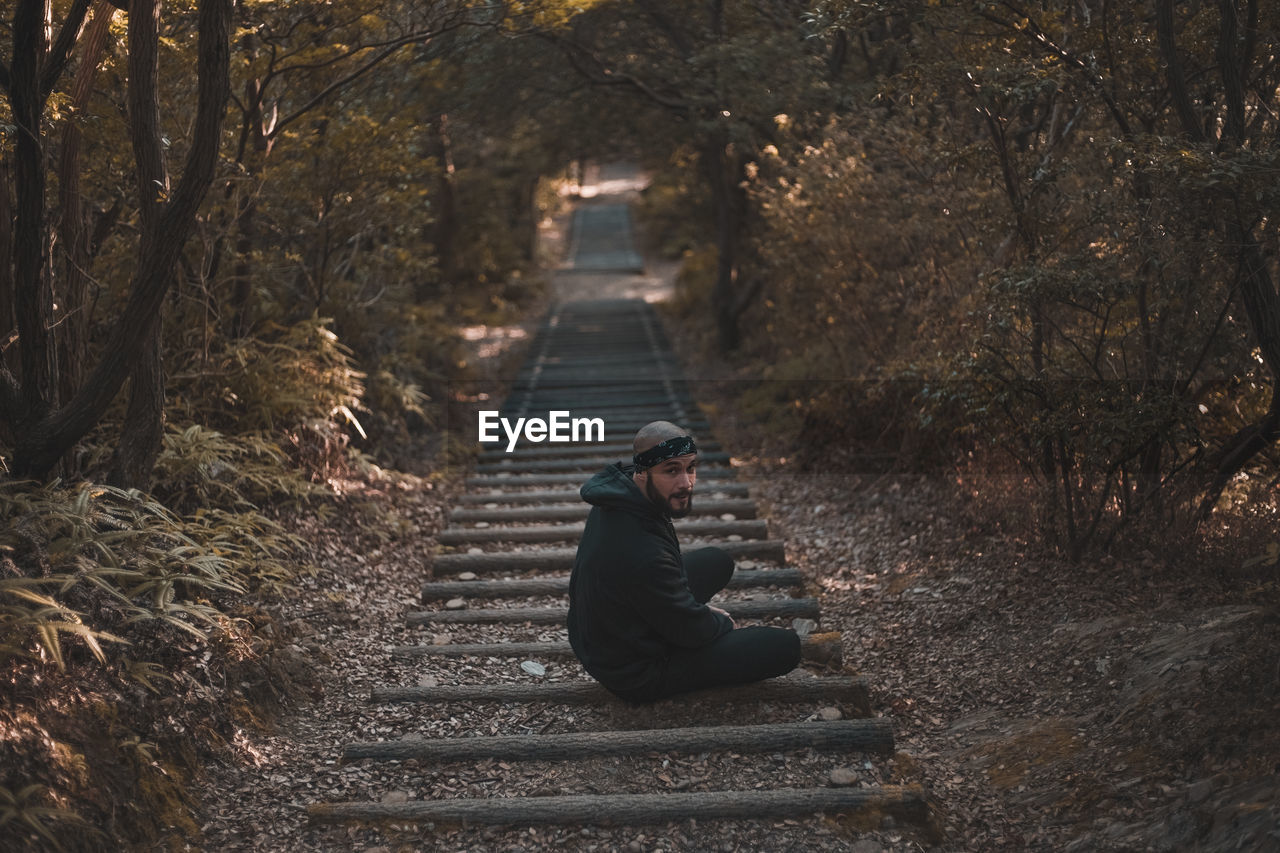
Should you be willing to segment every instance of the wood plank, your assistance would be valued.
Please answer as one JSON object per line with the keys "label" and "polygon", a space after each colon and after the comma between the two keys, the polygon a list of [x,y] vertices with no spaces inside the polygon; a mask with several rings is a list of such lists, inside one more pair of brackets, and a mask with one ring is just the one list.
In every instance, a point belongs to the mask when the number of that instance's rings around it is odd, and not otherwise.
{"label": "wood plank", "polygon": [[440,738],[407,738],[396,741],[348,744],[343,750],[343,761],[372,760],[466,761],[493,758],[505,760],[567,760],[597,756],[640,755],[648,753],[697,753],[723,749],[739,752],[781,752],[807,748],[892,754],[894,747],[892,724],[884,718],[837,721],[589,732],[482,737]]}
{"label": "wood plank", "polygon": [[[561,473],[548,472],[542,473],[478,475],[469,476],[465,481],[466,488],[518,488],[563,485],[581,486],[589,478],[580,472],[570,473]],[[699,470],[699,482],[710,479],[723,480],[732,480],[736,478],[736,470],[732,468],[709,468],[705,470]],[[719,486],[705,484],[702,488],[709,488],[713,490]]]}
{"label": "wood plank", "polygon": [[[588,452],[625,459],[633,456],[633,447],[631,442],[594,443],[583,438],[584,430],[579,430],[579,442],[575,444],[533,445],[520,442],[514,450],[508,453],[505,449],[508,440],[504,431],[500,427],[491,433],[502,436],[500,446],[486,444],[481,446],[487,448],[479,454],[478,461],[491,462],[576,456]],[[697,442],[700,452],[722,451],[719,442],[709,440]]]}
{"label": "wood plank", "polygon": [[[597,469],[621,460],[617,457],[610,457],[591,451],[589,447],[583,447],[584,453],[579,457],[567,459],[532,460],[523,462],[497,463],[478,463],[474,469],[479,473],[493,473],[502,472],[521,473],[525,472],[532,473],[591,470]],[[728,464],[729,454],[721,452],[700,453],[699,477],[714,476],[713,472],[717,470],[712,463]]]}
{"label": "wood plank", "polygon": [[[577,548],[559,548],[522,551],[472,554],[445,554],[435,556],[431,566],[434,575],[468,572],[483,574],[499,572],[548,571],[569,571],[573,564]],[[746,540],[734,542],[719,542],[714,546],[722,549],[735,558],[746,558],[782,563],[785,558],[784,542],[778,540]]]}
{"label": "wood plank", "polygon": [[[421,593],[424,600],[436,600],[456,598],[495,598],[543,595],[567,595],[569,588],[569,577],[557,577],[510,580],[491,580],[427,582],[423,584]],[[769,570],[737,570],[731,578],[728,587],[736,589],[774,586],[783,587],[797,587],[803,584],[803,575],[797,569],[773,569]]]}
{"label": "wood plank", "polygon": [[[450,528],[437,533],[437,541],[443,545],[461,545],[471,543],[502,542],[545,542],[576,541],[581,535],[585,523],[571,523],[555,525],[540,525],[520,527]],[[749,520],[721,521],[717,519],[697,519],[676,522],[678,535],[707,538],[727,537],[735,535],[752,539],[765,539],[769,533],[767,523],[762,520]]]}
{"label": "wood plank", "polygon": [[[525,682],[424,687],[383,687],[372,690],[371,701],[377,703],[515,702],[519,703],[542,702],[558,704],[626,704],[595,681]],[[815,677],[791,675],[747,684],[703,690],[663,700],[676,703],[692,701],[702,704],[716,702],[799,702],[818,701],[846,703],[860,716],[870,716],[870,696],[867,681],[860,677]]]}
{"label": "wood plank", "polygon": [[[444,624],[566,624],[568,608],[551,607],[547,608],[485,608],[416,612],[406,614],[407,625]],[[725,602],[720,605],[736,619],[789,618],[817,618],[819,614],[818,600],[811,598],[786,598],[761,601]]]}
{"label": "wood plank", "polygon": [[[462,495],[458,499],[461,504],[471,505],[492,503],[507,504],[550,503],[573,503],[581,500],[578,488],[522,492],[511,490],[513,478],[508,478],[501,481],[508,486],[506,490],[474,492]],[[698,489],[699,496],[705,498],[714,498],[717,494],[721,497],[746,497],[749,493],[747,485],[733,482],[718,482],[713,486]],[[572,481],[581,484],[580,478],[574,477]],[[703,494],[709,488],[709,493]]]}
{"label": "wood plank", "polygon": [[[495,508],[457,508],[450,513],[450,522],[458,524],[479,522],[576,521],[584,520],[591,508],[586,502],[580,500],[573,504],[561,506],[542,506]],[[743,499],[698,500],[695,493],[693,517],[715,516],[730,513],[741,519],[754,519],[758,513],[755,501]]]}
{"label": "wood plank", "polygon": [[872,788],[826,788],[725,791],[689,793],[573,795],[537,797],[463,798],[396,803],[357,802],[312,804],[308,809],[310,820],[326,823],[349,821],[431,822],[456,822],[489,825],[567,824],[574,825],[657,825],[684,820],[787,818],[823,812],[885,814],[904,822],[921,823],[927,820],[928,802],[923,790],[916,786],[887,786]]}
{"label": "wood plank", "polygon": [[[392,647],[391,653],[393,658],[449,657],[489,657],[554,658],[573,657],[574,653],[568,641],[547,641],[543,642],[506,642],[496,643],[409,645]],[[841,636],[839,632],[826,632],[821,634],[802,637],[802,656],[806,660],[828,663],[838,663],[841,656]]]}

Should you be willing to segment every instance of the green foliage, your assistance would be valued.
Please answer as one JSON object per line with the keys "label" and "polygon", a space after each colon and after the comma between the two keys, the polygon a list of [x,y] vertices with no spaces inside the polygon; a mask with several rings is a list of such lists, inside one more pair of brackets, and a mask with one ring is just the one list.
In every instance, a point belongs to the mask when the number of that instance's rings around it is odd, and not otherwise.
{"label": "green foliage", "polygon": [[184,519],[137,493],[87,484],[71,490],[56,484],[42,487],[0,482],[0,548],[6,572],[0,583],[0,656],[43,659],[65,669],[64,635],[76,638],[103,664],[108,660],[102,642],[127,642],[131,625],[164,625],[203,640],[210,628],[227,626],[229,618],[217,602],[228,594],[239,594],[251,589],[279,590],[294,572],[284,558],[301,544],[259,513],[200,509]]}
{"label": "green foliage", "polygon": [[[784,121],[748,169],[750,263],[738,279],[762,281],[762,300],[744,315],[742,360],[773,379],[743,396],[746,407],[777,421],[772,405],[794,409],[793,434],[802,446],[837,444],[895,452],[898,464],[943,463],[991,468],[990,490],[1033,509],[1028,523],[1070,555],[1153,534],[1165,542],[1193,529],[1200,503],[1227,450],[1264,425],[1277,367],[1250,336],[1269,332],[1240,292],[1261,263],[1264,277],[1276,275],[1276,232],[1268,212],[1277,194],[1274,90],[1270,84],[1243,92],[1246,144],[1234,145],[1224,129],[1234,110],[1219,77],[1222,52],[1220,14],[1210,7],[1176,8],[1173,36],[1187,76],[1198,75],[1190,105],[1202,127],[1190,127],[1167,98],[1171,79],[1154,19],[1142,4],[1113,4],[1101,10],[1042,3],[1017,11],[999,4],[827,3],[808,18],[815,37],[830,44],[841,71],[830,79],[840,106],[825,123]],[[1274,33],[1240,30],[1252,50],[1235,55],[1252,79],[1274,80],[1275,68],[1256,58],[1273,49]],[[1264,453],[1231,482],[1228,501],[1257,494],[1274,462]],[[705,264],[692,255],[687,275],[703,282]]]}
{"label": "green foliage", "polygon": [[16,792],[0,785],[0,840],[7,836],[19,838],[27,834],[27,841],[37,837],[48,843],[55,851],[64,849],[50,825],[55,824],[71,827],[78,832],[96,832],[85,826],[80,816],[71,810],[38,804],[48,790],[43,785],[27,785]]}

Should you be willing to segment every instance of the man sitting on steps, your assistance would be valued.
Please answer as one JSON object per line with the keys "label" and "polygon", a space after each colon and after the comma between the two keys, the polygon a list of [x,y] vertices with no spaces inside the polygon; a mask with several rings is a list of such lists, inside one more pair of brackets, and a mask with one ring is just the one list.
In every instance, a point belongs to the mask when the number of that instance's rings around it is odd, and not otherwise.
{"label": "man sitting on steps", "polygon": [[750,682],[787,673],[801,662],[801,644],[795,631],[769,627],[737,627],[726,611],[706,603],[727,584],[734,571],[733,559],[720,548],[708,547],[681,554],[672,520],[690,514],[698,460],[696,445],[686,431],[669,422],[657,421],[642,427],[635,436],[633,466],[615,463],[591,478],[579,491],[583,499],[592,505],[571,573],[568,630],[571,646],[587,672],[618,696],[630,702],[647,702],[701,688]]}

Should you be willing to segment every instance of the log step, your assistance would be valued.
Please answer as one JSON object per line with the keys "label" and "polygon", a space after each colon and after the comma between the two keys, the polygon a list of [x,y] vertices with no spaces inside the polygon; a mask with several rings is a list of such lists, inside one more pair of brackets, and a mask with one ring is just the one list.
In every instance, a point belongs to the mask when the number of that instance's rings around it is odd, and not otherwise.
{"label": "log step", "polygon": [[[509,490],[493,492],[477,492],[461,495],[458,501],[463,504],[485,504],[489,503],[510,504],[541,503],[573,503],[581,500],[578,488],[523,492],[513,491]],[[719,482],[707,489],[699,489],[698,496],[703,499],[715,499],[733,497],[746,497],[749,493],[748,487],[744,484],[728,482]],[[510,478],[502,481],[509,487],[514,483]],[[579,478],[574,477],[572,481],[580,484]]]}
{"label": "log step", "polygon": [[[569,577],[559,577],[488,581],[484,580],[428,582],[423,584],[421,594],[424,601],[458,598],[509,598],[540,595],[568,595]],[[771,570],[737,570],[731,578],[727,588],[752,588],[773,586],[786,587],[797,587],[803,585],[803,578],[800,572],[794,569],[775,569]]]}
{"label": "log step", "polygon": [[[583,521],[592,507],[579,499],[578,503],[562,506],[542,506],[530,507],[454,509],[450,514],[450,522],[457,524],[472,523],[480,521],[490,522],[553,521]],[[754,519],[757,514],[757,507],[754,501],[742,499],[710,500],[699,502],[695,494],[693,516],[700,517],[733,514],[738,519]]]}
{"label": "log step", "polygon": [[719,750],[760,753],[806,749],[853,751],[889,755],[895,750],[891,721],[884,718],[757,725],[697,727],[648,730],[601,731],[560,734],[446,738],[409,737],[398,741],[356,743],[345,746],[342,760],[415,760],[437,762],[477,760],[496,758],[504,760],[568,760],[577,758],[655,753],[695,753]]}
{"label": "log step", "polygon": [[[631,458],[633,451],[632,442],[598,444],[584,442],[578,445],[563,444],[544,446],[531,446],[521,443],[518,448],[509,453],[505,451],[506,442],[505,433],[500,428],[497,432],[503,437],[500,448],[496,449],[491,445],[479,455],[478,460],[488,462],[495,461],[552,458],[581,455],[585,452],[596,453],[623,459]],[[698,443],[700,452],[721,451],[720,443],[713,441],[707,441]]]}
{"label": "log step", "polygon": [[[621,460],[617,456],[611,457],[595,452],[589,447],[583,447],[581,454],[569,459],[555,459],[520,461],[496,463],[480,463],[475,466],[475,470],[480,473],[510,472],[515,473],[533,473],[575,471],[594,471]],[[700,463],[707,465],[698,469],[698,477],[704,477],[714,470],[713,464],[728,464],[730,455],[720,451],[700,455]]]}
{"label": "log step", "polygon": [[[526,682],[425,687],[419,686],[374,688],[370,701],[378,703],[512,702],[517,703],[540,702],[571,705],[625,703],[595,681]],[[870,693],[866,680],[860,677],[803,677],[788,676],[747,684],[709,689],[670,698],[662,702],[695,702],[699,704],[737,702],[801,702],[822,701],[847,705],[855,716],[870,717]]]}
{"label": "log step", "polygon": [[[575,548],[558,548],[513,552],[466,554],[445,554],[435,556],[432,566],[434,575],[453,574],[470,571],[479,574],[500,572],[547,571],[569,571],[572,567],[576,553]],[[716,546],[735,558],[747,558],[782,563],[785,559],[785,548],[782,540],[745,540],[732,542],[719,542]]]}
{"label": "log step", "polygon": [[758,818],[775,819],[822,813],[889,815],[902,822],[921,823],[927,821],[929,806],[922,789],[916,786],[886,786],[874,788],[827,788],[724,791],[695,793],[579,795],[525,797],[463,798],[397,803],[356,802],[309,805],[308,812],[311,821],[326,823],[350,821],[441,822],[493,825],[571,824],[575,825],[661,825],[672,821]]}
{"label": "log step", "polygon": [[[491,542],[551,542],[574,541],[580,538],[585,523],[566,523],[566,524],[517,527],[449,528],[437,534],[437,541],[443,545],[454,545]],[[751,539],[766,539],[768,534],[767,523],[761,520],[739,520],[726,522],[713,519],[704,519],[676,523],[678,534],[692,537],[709,538],[736,536]]]}
{"label": "log step", "polygon": [[[566,624],[568,608],[489,608],[415,612],[406,615],[407,625],[444,624]],[[759,601],[725,602],[722,607],[735,619],[760,619],[773,617],[817,619],[819,612],[818,600],[811,598],[787,598]]]}
{"label": "log step", "polygon": [[[464,481],[468,489],[494,488],[519,488],[564,485],[579,487],[585,483],[587,478],[581,472],[571,473],[544,472],[519,474],[514,473],[470,476]],[[715,485],[702,485],[701,490],[719,490],[719,481],[732,480],[737,477],[734,468],[708,468],[699,470],[699,482],[713,478],[718,481]]]}
{"label": "log step", "polygon": [[[407,659],[426,657],[487,657],[556,658],[573,657],[574,653],[568,641],[549,641],[545,642],[518,642],[398,646],[391,649],[392,658]],[[802,655],[805,660],[830,665],[839,665],[842,659],[841,634],[837,632],[828,632],[802,637]]]}

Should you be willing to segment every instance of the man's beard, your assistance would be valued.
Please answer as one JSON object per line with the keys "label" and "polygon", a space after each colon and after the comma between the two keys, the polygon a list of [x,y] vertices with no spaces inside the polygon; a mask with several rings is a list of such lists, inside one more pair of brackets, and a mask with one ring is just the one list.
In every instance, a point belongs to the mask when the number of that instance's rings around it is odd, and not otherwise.
{"label": "man's beard", "polygon": [[[645,490],[648,498],[660,511],[674,518],[682,518],[690,514],[693,508],[692,497],[692,490],[687,491],[687,499],[684,504],[683,508],[678,509],[673,506],[670,499],[664,499],[653,486],[652,479],[646,478]],[[674,498],[678,495],[674,494],[670,497]]]}

